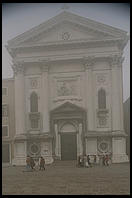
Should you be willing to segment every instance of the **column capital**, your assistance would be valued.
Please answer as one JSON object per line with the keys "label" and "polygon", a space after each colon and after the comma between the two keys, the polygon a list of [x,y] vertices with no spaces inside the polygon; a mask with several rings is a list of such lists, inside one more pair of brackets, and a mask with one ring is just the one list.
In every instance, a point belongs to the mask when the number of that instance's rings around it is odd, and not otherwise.
{"label": "column capital", "polygon": [[11,66],[13,70],[14,74],[14,75],[23,74],[24,74],[25,67],[24,66],[23,62],[19,62],[21,63],[15,63]]}
{"label": "column capital", "polygon": [[89,56],[87,57],[83,57],[83,64],[86,70],[87,69],[91,69],[95,62],[95,57],[93,56]]}
{"label": "column capital", "polygon": [[50,64],[49,60],[39,60],[40,64],[41,62],[40,68],[42,72],[48,72],[49,70]]}
{"label": "column capital", "polygon": [[123,55],[113,55],[109,57],[109,63],[111,67],[111,68],[120,67],[122,66],[122,62],[124,61],[124,57],[121,56]]}

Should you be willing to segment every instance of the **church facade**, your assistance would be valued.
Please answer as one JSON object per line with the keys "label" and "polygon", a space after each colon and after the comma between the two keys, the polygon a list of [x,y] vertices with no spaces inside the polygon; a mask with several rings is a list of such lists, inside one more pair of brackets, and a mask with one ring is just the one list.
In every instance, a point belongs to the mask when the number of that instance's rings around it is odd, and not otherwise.
{"label": "church facade", "polygon": [[11,164],[20,165],[24,165],[26,160],[26,156],[29,155],[36,158],[42,155],[45,159],[47,164],[52,163],[55,159],[64,160],[76,160],[79,155],[90,154],[90,155],[97,154],[112,153],[112,163],[125,162],[129,160],[126,154],[126,134],[124,130],[123,119],[123,101],[122,78],[122,64],[123,58],[122,56],[123,50],[128,40],[127,32],[94,21],[65,11],[58,15],[9,41],[8,42],[7,49],[13,59],[13,63],[12,68],[14,72],[15,106],[15,133],[13,141],[14,143],[14,157]]}

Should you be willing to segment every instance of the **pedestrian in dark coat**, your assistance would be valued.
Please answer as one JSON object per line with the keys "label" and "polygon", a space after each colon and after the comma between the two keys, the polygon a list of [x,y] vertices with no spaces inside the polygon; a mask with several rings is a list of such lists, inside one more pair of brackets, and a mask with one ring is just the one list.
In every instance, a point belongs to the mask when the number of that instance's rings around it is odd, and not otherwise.
{"label": "pedestrian in dark coat", "polygon": [[105,160],[105,165],[108,166],[109,164],[109,155],[106,155]]}
{"label": "pedestrian in dark coat", "polygon": [[26,159],[26,168],[28,172],[31,168],[31,162],[29,154]]}
{"label": "pedestrian in dark coat", "polygon": [[33,158],[31,156],[30,158],[30,165],[32,169],[33,170],[35,166],[35,163]]}
{"label": "pedestrian in dark coat", "polygon": [[40,169],[38,170],[45,170],[45,160],[42,156],[40,159]]}
{"label": "pedestrian in dark coat", "polygon": [[87,155],[87,161],[89,166],[92,167],[90,159],[90,157],[91,156]]}

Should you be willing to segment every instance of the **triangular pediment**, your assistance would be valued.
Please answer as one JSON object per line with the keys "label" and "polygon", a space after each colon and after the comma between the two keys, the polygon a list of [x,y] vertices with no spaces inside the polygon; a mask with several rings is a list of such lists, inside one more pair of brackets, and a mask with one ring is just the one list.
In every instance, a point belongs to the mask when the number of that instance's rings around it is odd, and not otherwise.
{"label": "triangular pediment", "polygon": [[83,108],[69,102],[67,102],[58,107],[52,110],[51,113],[55,113],[66,112],[76,112],[74,111],[79,112],[81,112],[79,111],[84,112],[85,110]]}
{"label": "triangular pediment", "polygon": [[65,11],[54,17],[34,28],[20,35],[13,39],[8,42],[8,46],[12,47],[19,46],[34,44],[39,44],[43,43],[60,41],[75,40],[100,40],[104,39],[121,38],[125,38],[126,36],[126,32],[122,30],[100,23],[94,21]]}

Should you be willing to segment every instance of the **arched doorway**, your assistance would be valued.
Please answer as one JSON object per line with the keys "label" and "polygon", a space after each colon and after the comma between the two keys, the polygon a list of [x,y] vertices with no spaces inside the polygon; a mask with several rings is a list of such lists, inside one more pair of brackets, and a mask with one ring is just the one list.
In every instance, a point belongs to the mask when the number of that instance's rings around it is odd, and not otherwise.
{"label": "arched doorway", "polygon": [[50,129],[53,136],[52,147],[52,151],[54,159],[67,160],[72,160],[77,159],[78,156],[84,154],[85,152],[85,148],[84,135],[86,130],[87,132],[86,125],[86,113],[84,109],[83,108],[69,102],[67,102],[54,109],[50,112]]}
{"label": "arched doorway", "polygon": [[76,160],[77,158],[77,135],[76,131],[77,132],[75,127],[70,123],[67,123],[63,125],[60,132],[61,138],[61,160]]}

